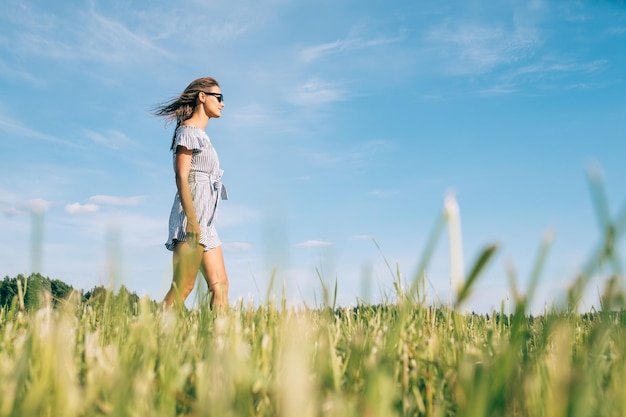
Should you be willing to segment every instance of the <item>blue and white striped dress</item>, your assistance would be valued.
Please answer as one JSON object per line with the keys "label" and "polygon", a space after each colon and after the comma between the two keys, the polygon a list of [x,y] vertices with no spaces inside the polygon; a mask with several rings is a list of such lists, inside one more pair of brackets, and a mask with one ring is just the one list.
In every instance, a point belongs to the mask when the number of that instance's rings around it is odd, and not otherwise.
{"label": "blue and white striped dress", "polygon": [[[176,162],[176,146],[182,146],[193,151],[189,179],[193,203],[201,231],[199,242],[206,250],[220,246],[221,242],[215,228],[215,223],[219,198],[227,200],[226,188],[219,182],[224,172],[219,167],[219,160],[217,154],[204,130],[191,126],[181,125],[176,129],[174,143],[174,169]],[[186,237],[186,231],[187,219],[182,206],[179,193],[177,191],[169,219],[169,236],[165,245],[167,249],[173,251],[177,241],[184,241]]]}

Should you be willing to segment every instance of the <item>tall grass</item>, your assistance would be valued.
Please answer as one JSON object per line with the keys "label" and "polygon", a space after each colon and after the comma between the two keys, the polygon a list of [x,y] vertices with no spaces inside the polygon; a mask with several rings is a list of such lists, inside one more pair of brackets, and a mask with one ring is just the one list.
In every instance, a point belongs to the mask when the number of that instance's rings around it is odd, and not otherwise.
{"label": "tall grass", "polygon": [[[165,310],[145,297],[131,304],[126,293],[108,293],[85,304],[73,296],[54,309],[49,296],[42,300],[43,309],[27,312],[16,302],[12,308],[0,310],[0,417],[20,416],[338,416],[626,416],[626,337],[621,265],[613,245],[626,224],[626,210],[613,221],[606,213],[600,216],[605,237],[584,270],[573,281],[566,301],[535,318],[527,312],[550,244],[548,237],[540,248],[530,283],[524,294],[517,286],[517,277],[510,273],[514,310],[509,314],[502,310],[482,315],[462,313],[460,309],[497,247],[489,246],[479,255],[457,290],[456,304],[439,306],[425,303],[423,274],[429,259],[424,257],[415,280],[408,286],[396,274],[396,301],[377,305],[361,303],[354,307],[336,307],[333,291],[324,287],[325,299],[321,308],[288,307],[283,300],[269,300],[259,307],[239,300],[229,311],[217,315],[204,303],[195,309]],[[600,310],[579,314],[577,304],[591,276],[607,274]],[[426,251],[436,243],[442,229],[436,225]]]}
{"label": "tall grass", "polygon": [[112,295],[91,306],[71,299],[56,311],[50,304],[30,315],[15,309],[0,313],[0,416],[170,416],[174,415],[215,416],[450,416],[620,416],[626,413],[625,316],[622,311],[581,314],[565,311],[552,311],[539,317],[526,316],[520,307],[510,316],[497,311],[489,315],[462,314],[449,307],[436,307],[403,302],[392,305],[360,305],[354,308],[280,309],[272,303],[259,307],[240,303],[224,314],[216,315],[204,306],[192,311],[166,311],[144,297],[133,309]]}

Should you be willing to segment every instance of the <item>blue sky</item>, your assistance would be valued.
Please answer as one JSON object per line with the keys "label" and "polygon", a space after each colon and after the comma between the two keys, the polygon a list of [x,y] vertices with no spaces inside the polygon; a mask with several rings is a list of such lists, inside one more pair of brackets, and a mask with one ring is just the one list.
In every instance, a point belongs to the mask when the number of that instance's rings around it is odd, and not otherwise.
{"label": "blue sky", "polygon": [[[601,167],[614,216],[626,198],[626,81],[626,9],[622,2],[594,1],[290,1],[150,1],[79,1],[61,2],[4,0],[0,24],[0,212],[0,276],[37,271],[86,290],[114,279],[136,292],[161,300],[171,280],[171,254],[165,248],[168,216],[175,191],[169,146],[173,129],[149,113],[153,106],[179,94],[192,79],[209,75],[218,78],[227,103],[221,119],[210,121],[207,131],[219,154],[230,199],[221,205],[218,226],[231,282],[231,300],[263,300],[272,274],[291,302],[314,304],[323,298],[317,270],[330,287],[338,279],[338,302],[350,306],[360,297],[373,302],[393,294],[393,278],[384,260],[411,282],[446,195],[454,192],[460,209],[465,269],[485,245],[496,242],[500,247],[467,306],[480,312],[499,307],[508,296],[507,267],[513,265],[523,288],[544,234],[554,235],[535,306],[557,300],[600,239],[585,172],[590,163]],[[446,234],[442,236],[427,271],[429,300],[450,301],[450,263]],[[587,308],[602,284],[591,285]]]}

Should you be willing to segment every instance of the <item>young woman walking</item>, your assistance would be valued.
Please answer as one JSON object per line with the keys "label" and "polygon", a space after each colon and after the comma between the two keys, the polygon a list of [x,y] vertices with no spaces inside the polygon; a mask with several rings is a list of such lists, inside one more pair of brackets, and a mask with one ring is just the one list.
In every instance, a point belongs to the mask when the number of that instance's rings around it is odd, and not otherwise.
{"label": "young woman walking", "polygon": [[176,121],[171,147],[173,154],[175,179],[177,190],[169,220],[169,236],[165,245],[168,250],[173,251],[173,278],[171,287],[163,300],[166,306],[183,303],[194,288],[198,271],[202,273],[209,287],[211,306],[221,310],[228,306],[228,293],[229,283],[224,263],[220,239],[215,228],[215,223],[219,199],[227,200],[226,190],[220,181],[223,172],[220,168],[217,154],[205,130],[210,118],[220,118],[224,104],[223,96],[218,83],[214,78],[207,77],[194,80],[188,85],[180,96],[155,108],[154,114],[166,118],[168,122]]}

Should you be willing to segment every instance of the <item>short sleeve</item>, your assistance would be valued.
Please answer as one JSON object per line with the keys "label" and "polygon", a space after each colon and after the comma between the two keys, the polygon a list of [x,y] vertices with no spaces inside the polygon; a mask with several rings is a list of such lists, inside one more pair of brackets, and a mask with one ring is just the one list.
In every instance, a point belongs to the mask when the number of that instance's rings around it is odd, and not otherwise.
{"label": "short sleeve", "polygon": [[181,126],[178,129],[175,136],[173,149],[175,150],[177,146],[182,146],[190,150],[200,150],[206,146],[203,140],[199,130],[195,128],[186,128]]}

